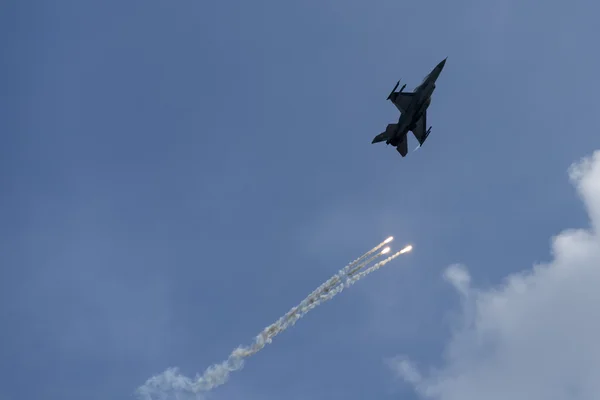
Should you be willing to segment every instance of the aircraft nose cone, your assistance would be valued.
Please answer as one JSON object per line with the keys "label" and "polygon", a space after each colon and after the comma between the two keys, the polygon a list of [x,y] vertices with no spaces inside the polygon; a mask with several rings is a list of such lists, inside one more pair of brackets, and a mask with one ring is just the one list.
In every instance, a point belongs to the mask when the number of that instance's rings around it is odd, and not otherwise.
{"label": "aircraft nose cone", "polygon": [[447,58],[445,58],[445,59],[441,61],[438,65],[438,67],[440,70],[443,69],[444,66],[446,62]]}

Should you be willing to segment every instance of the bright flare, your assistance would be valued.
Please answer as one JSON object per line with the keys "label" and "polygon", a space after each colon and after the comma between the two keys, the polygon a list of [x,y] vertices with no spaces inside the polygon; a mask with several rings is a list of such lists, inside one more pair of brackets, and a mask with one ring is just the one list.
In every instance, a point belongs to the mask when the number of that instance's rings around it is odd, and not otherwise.
{"label": "bright flare", "polygon": [[383,243],[385,244],[389,243],[394,240],[393,236],[391,236],[387,238]]}
{"label": "bright flare", "polygon": [[390,252],[390,247],[387,247],[385,248],[381,251],[382,256],[384,254],[386,254]]}
{"label": "bright flare", "polygon": [[401,255],[402,254],[409,252],[413,249],[413,246],[411,245],[409,245],[407,246],[400,251]]}

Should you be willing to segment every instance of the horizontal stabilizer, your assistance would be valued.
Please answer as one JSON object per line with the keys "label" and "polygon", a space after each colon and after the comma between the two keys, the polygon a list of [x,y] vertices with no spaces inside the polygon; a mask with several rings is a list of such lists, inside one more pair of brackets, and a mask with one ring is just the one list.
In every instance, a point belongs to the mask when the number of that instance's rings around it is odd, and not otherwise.
{"label": "horizontal stabilizer", "polygon": [[372,144],[388,140],[390,138],[393,136],[396,130],[397,126],[397,124],[388,124],[385,131],[379,134],[373,139]]}
{"label": "horizontal stabilizer", "polygon": [[407,155],[408,151],[407,136],[404,136],[403,140],[397,145],[396,150],[400,153],[402,157],[405,157]]}
{"label": "horizontal stabilizer", "polygon": [[385,135],[385,132],[374,137],[373,141],[372,139],[372,144],[382,142],[388,139],[387,138]]}

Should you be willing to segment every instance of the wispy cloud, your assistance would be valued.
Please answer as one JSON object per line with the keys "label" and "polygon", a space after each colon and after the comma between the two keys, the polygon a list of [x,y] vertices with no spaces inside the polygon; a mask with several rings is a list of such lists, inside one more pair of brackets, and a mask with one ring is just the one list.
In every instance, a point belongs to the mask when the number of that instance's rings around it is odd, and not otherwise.
{"label": "wispy cloud", "polygon": [[471,280],[470,276],[466,267],[460,264],[453,264],[447,268],[444,274],[444,278],[458,291],[462,294],[466,296],[470,289],[470,284]]}
{"label": "wispy cloud", "polygon": [[573,165],[570,170],[570,177],[587,208],[591,223],[590,229],[567,229],[552,239],[553,261],[516,274],[510,275],[502,285],[488,290],[480,290],[471,286],[469,273],[465,267],[453,265],[446,270],[445,277],[466,299],[464,324],[455,330],[447,346],[443,364],[439,369],[422,374],[406,357],[396,357],[390,364],[394,372],[412,385],[421,397],[440,400],[497,400],[509,398],[515,400],[557,400],[567,399],[596,400],[600,391],[600,310],[600,237],[598,233],[600,226],[600,151],[596,151],[593,155]]}

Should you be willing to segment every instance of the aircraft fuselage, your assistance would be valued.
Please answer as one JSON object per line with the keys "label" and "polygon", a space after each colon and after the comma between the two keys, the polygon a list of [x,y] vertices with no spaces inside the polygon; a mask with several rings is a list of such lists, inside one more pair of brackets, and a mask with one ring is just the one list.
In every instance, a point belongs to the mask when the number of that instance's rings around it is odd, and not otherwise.
{"label": "aircraft fuselage", "polygon": [[414,92],[414,98],[405,112],[400,115],[398,122],[398,127],[394,136],[393,136],[387,140],[387,144],[391,144],[395,146],[402,141],[409,131],[413,129],[416,123],[427,110],[431,102],[431,98],[436,88],[435,81],[441,71],[435,71],[439,68],[439,64],[425,79],[423,83],[416,88]]}

